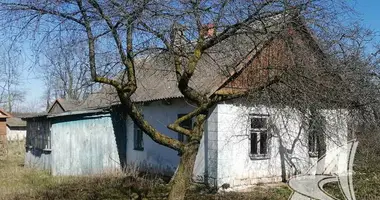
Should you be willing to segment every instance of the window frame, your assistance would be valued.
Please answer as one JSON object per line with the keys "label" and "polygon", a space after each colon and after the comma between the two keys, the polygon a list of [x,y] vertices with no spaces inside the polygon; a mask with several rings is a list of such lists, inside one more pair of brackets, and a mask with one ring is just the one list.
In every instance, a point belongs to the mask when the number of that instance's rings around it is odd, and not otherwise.
{"label": "window frame", "polygon": [[318,143],[318,134],[316,130],[308,130],[308,151],[309,157],[318,157],[319,146]]}
{"label": "window frame", "polygon": [[[186,121],[180,123],[179,125],[183,128],[185,128],[191,130],[193,127],[193,120],[191,119],[187,120],[184,120]],[[186,143],[188,142],[188,138],[187,136],[180,133],[177,133],[177,140],[181,142]],[[188,115],[186,114],[177,114],[177,119],[183,116]],[[187,125],[191,124],[190,125],[190,126]],[[188,123],[190,124],[187,124]]]}
{"label": "window frame", "polygon": [[[144,141],[143,139],[144,133],[134,122],[134,139],[133,137],[134,145],[134,150],[139,151],[144,151]],[[139,146],[138,144],[139,142]]]}
{"label": "window frame", "polygon": [[[268,128],[269,114],[249,114],[249,155],[252,160],[268,159],[270,156],[270,134],[268,130]],[[265,119],[265,121],[263,127],[258,127],[260,128],[253,127],[253,119]],[[261,138],[265,136],[265,143],[261,142]],[[256,140],[256,144],[254,146],[253,140]],[[252,150],[256,148],[256,151]],[[258,122],[261,123],[263,122]]]}

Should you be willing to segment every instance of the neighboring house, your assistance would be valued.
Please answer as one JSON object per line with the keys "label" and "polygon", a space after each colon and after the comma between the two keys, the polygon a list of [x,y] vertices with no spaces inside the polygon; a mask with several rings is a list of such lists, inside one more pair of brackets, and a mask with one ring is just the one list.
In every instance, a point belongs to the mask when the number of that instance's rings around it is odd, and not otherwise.
{"label": "neighboring house", "polygon": [[[297,111],[285,106],[281,108],[274,105],[250,104],[244,98],[220,103],[209,109],[204,129],[204,133],[197,156],[193,175],[196,181],[207,182],[218,187],[226,183],[233,187],[245,186],[259,183],[276,182],[297,173],[305,172],[312,165],[316,163],[318,150],[316,146],[318,131],[310,131],[308,124]],[[26,166],[37,166],[51,171],[53,175],[77,175],[98,173],[118,169],[130,164],[137,164],[142,169],[172,174],[179,162],[179,157],[175,151],[156,143],[140,130],[128,116],[125,120],[115,91],[109,86],[104,86],[100,92],[90,95],[85,101],[75,108],[52,113],[52,108],[46,115],[27,118],[28,124]],[[280,69],[293,66],[290,57],[289,50],[280,36],[266,35],[259,39],[260,43],[244,34],[234,36],[212,48],[200,61],[190,84],[193,87],[208,95],[260,86],[272,77],[267,70],[269,66]],[[146,120],[159,131],[179,140],[186,139],[177,133],[169,130],[166,126],[180,116],[194,110],[191,102],[186,101],[177,87],[175,72],[167,68],[169,59],[164,56],[156,56],[136,68],[138,88],[131,98],[138,104]],[[326,140],[327,150],[347,142],[347,124],[345,119],[347,112],[339,109],[327,108],[319,112],[325,122],[323,131],[327,134]],[[321,66],[322,53],[306,28],[283,23],[278,29],[292,32],[296,47],[308,52],[307,66]],[[192,122],[188,121],[181,126],[192,126]],[[336,166],[336,170],[345,170],[342,166]],[[332,155],[327,154],[330,160]]]}
{"label": "neighboring house", "polygon": [[6,122],[7,126],[7,140],[10,141],[17,141],[24,140],[26,137],[26,121],[22,120],[21,118],[17,117],[14,116],[14,117],[7,118]]}
{"label": "neighboring house", "polygon": [[68,99],[59,99],[55,100],[50,108],[49,107],[48,113],[53,114],[60,113],[71,110],[79,106],[80,102],[78,100]]}
{"label": "neighboring house", "polygon": [[0,110],[0,151],[5,148],[6,148],[7,142],[7,126],[6,124],[7,118],[13,117],[10,114],[1,109]]}

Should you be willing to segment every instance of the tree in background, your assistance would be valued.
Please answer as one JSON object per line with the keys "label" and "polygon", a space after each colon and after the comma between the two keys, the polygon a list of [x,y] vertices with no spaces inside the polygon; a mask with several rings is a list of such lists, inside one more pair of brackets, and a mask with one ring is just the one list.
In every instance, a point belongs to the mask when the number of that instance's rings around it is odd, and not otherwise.
{"label": "tree in background", "polygon": [[22,63],[20,53],[17,49],[5,47],[2,52],[2,58],[0,61],[1,70],[0,79],[0,103],[1,107],[5,108],[6,111],[11,112],[17,107],[17,105],[23,102],[25,98],[25,91],[21,89],[22,85],[21,74],[22,67]]}
{"label": "tree in background", "polygon": [[64,43],[61,40],[50,45],[49,48],[43,50],[43,55],[40,61],[40,72],[46,87],[45,92],[46,103],[48,109],[50,106],[50,102],[59,98],[75,100],[79,101],[83,99],[96,88],[91,80],[87,57],[82,53],[86,51],[86,47],[78,43],[74,44]]}

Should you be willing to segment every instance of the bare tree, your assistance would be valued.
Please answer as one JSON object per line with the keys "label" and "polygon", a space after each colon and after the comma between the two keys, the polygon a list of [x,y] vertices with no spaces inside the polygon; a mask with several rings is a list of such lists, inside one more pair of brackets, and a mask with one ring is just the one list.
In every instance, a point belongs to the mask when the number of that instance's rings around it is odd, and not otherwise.
{"label": "bare tree", "polygon": [[[85,54],[88,61],[83,70],[89,70],[93,81],[112,86],[116,91],[123,108],[136,124],[155,142],[177,151],[181,156],[180,164],[172,181],[172,189],[168,199],[183,199],[191,180],[195,160],[207,115],[207,110],[219,102],[244,97],[253,98],[257,101],[265,97],[266,103],[281,104],[306,110],[311,103],[321,102],[337,105],[347,105],[353,102],[345,97],[346,90],[341,91],[344,79],[335,79],[341,76],[330,67],[322,67],[315,62],[323,63],[328,59],[320,53],[319,57],[310,58],[302,45],[293,45],[298,42],[292,31],[305,35],[309,31],[303,27],[307,24],[313,27],[320,27],[329,23],[334,24],[335,1],[292,1],[276,0],[254,1],[231,1],[227,0],[213,1],[158,1],[154,0],[132,1],[98,1],[92,0],[86,1],[76,0],[74,1],[45,1],[41,2],[19,1],[1,1],[3,22],[8,24],[18,22],[11,27],[17,26],[24,32],[40,33],[42,39],[41,46],[52,38],[75,36],[77,42],[86,41],[88,50]],[[131,98],[138,88],[138,71],[153,58],[166,61],[167,69],[175,72],[178,89],[183,97],[195,105],[195,109],[167,126],[168,128],[188,137],[188,143],[183,143],[160,132],[143,118],[138,105]],[[273,60],[274,67],[265,65],[257,75],[265,75],[266,81],[262,81],[259,85],[250,83],[258,83],[258,76],[254,75],[247,78],[246,86],[251,86],[243,90],[226,90],[210,93],[192,84],[200,69],[200,61],[206,57],[216,63],[225,57],[234,61],[218,65],[227,78],[231,78],[238,67],[250,63],[245,59],[249,53],[258,49],[267,41],[276,37],[284,39],[278,43],[278,48],[286,47],[288,54]],[[235,37],[243,35],[251,48],[235,52],[233,47],[227,50],[222,47],[235,42],[242,43]],[[180,126],[182,122],[195,117],[195,123],[193,129],[187,129]],[[109,62],[98,58],[106,53],[117,61]],[[110,68],[114,71],[121,71],[121,75],[114,78],[108,74]],[[318,44],[313,44],[314,51],[320,51]],[[315,64],[314,67],[305,68],[305,65]],[[288,70],[287,65],[294,66]],[[322,77],[321,74],[330,74]]]}
{"label": "bare tree", "polygon": [[92,92],[95,86],[91,80],[90,73],[86,56],[82,52],[86,51],[86,48],[79,44],[65,44],[61,41],[51,44],[49,48],[44,50],[43,57],[40,62],[40,71],[46,86],[46,92],[45,96],[48,108],[52,99],[62,98],[76,100],[83,100],[88,94]]}
{"label": "bare tree", "polygon": [[16,50],[8,48],[5,48],[6,51],[2,53],[3,57],[0,63],[2,67],[2,72],[0,76],[0,102],[4,108],[5,107],[8,112],[12,112],[16,104],[21,104],[24,100],[25,91],[20,88],[22,80],[21,79],[21,61],[19,52]]}

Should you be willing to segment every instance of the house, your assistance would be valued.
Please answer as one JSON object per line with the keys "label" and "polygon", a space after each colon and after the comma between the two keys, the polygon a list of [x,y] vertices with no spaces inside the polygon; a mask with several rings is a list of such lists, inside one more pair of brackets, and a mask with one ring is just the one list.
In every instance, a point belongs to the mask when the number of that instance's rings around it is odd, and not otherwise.
{"label": "house", "polygon": [[[300,113],[291,107],[256,103],[249,103],[242,98],[219,103],[208,110],[204,131],[194,168],[194,180],[209,183],[217,187],[227,183],[234,188],[260,183],[277,182],[294,174],[304,172],[317,161],[317,131],[311,131]],[[153,141],[138,128],[129,117],[125,118],[115,91],[109,86],[105,86],[97,93],[91,94],[84,102],[72,109],[62,109],[58,112],[51,112],[57,109],[51,109],[47,114],[26,119],[28,124],[26,166],[32,166],[36,162],[38,167],[50,170],[53,175],[80,175],[106,172],[112,170],[118,170],[127,165],[137,164],[141,169],[172,174],[180,161],[177,152],[159,145]],[[273,74],[267,67],[283,70],[294,65],[293,60],[294,56],[301,57],[296,50],[292,55],[281,35],[273,34],[264,35],[258,39],[240,33],[215,46],[200,60],[190,85],[208,95],[260,86],[272,78]],[[182,115],[188,113],[194,109],[193,105],[184,99],[177,87],[175,71],[167,68],[169,59],[163,55],[156,55],[144,62],[137,63],[136,72],[138,88],[131,98],[138,104],[146,120],[159,131],[179,140],[184,140],[184,137],[168,129],[167,125]],[[346,110],[328,106],[318,112],[324,120],[324,131],[326,135],[326,149],[329,150],[347,142]],[[271,28],[291,32],[295,48],[307,52],[308,58],[303,60],[305,66],[321,67],[323,55],[307,28],[291,24],[282,24]],[[188,121],[181,126],[192,126],[192,122]],[[345,170],[343,166],[335,166],[336,170]],[[334,159],[327,151],[327,158]]]}
{"label": "house", "polygon": [[7,140],[10,141],[17,141],[24,140],[26,137],[26,121],[22,120],[21,118],[17,117],[13,114],[13,117],[7,118],[6,122],[7,128]]}
{"label": "house", "polygon": [[1,109],[0,110],[0,150],[5,149],[7,145],[7,126],[6,124],[7,118],[13,117],[10,114]]}

